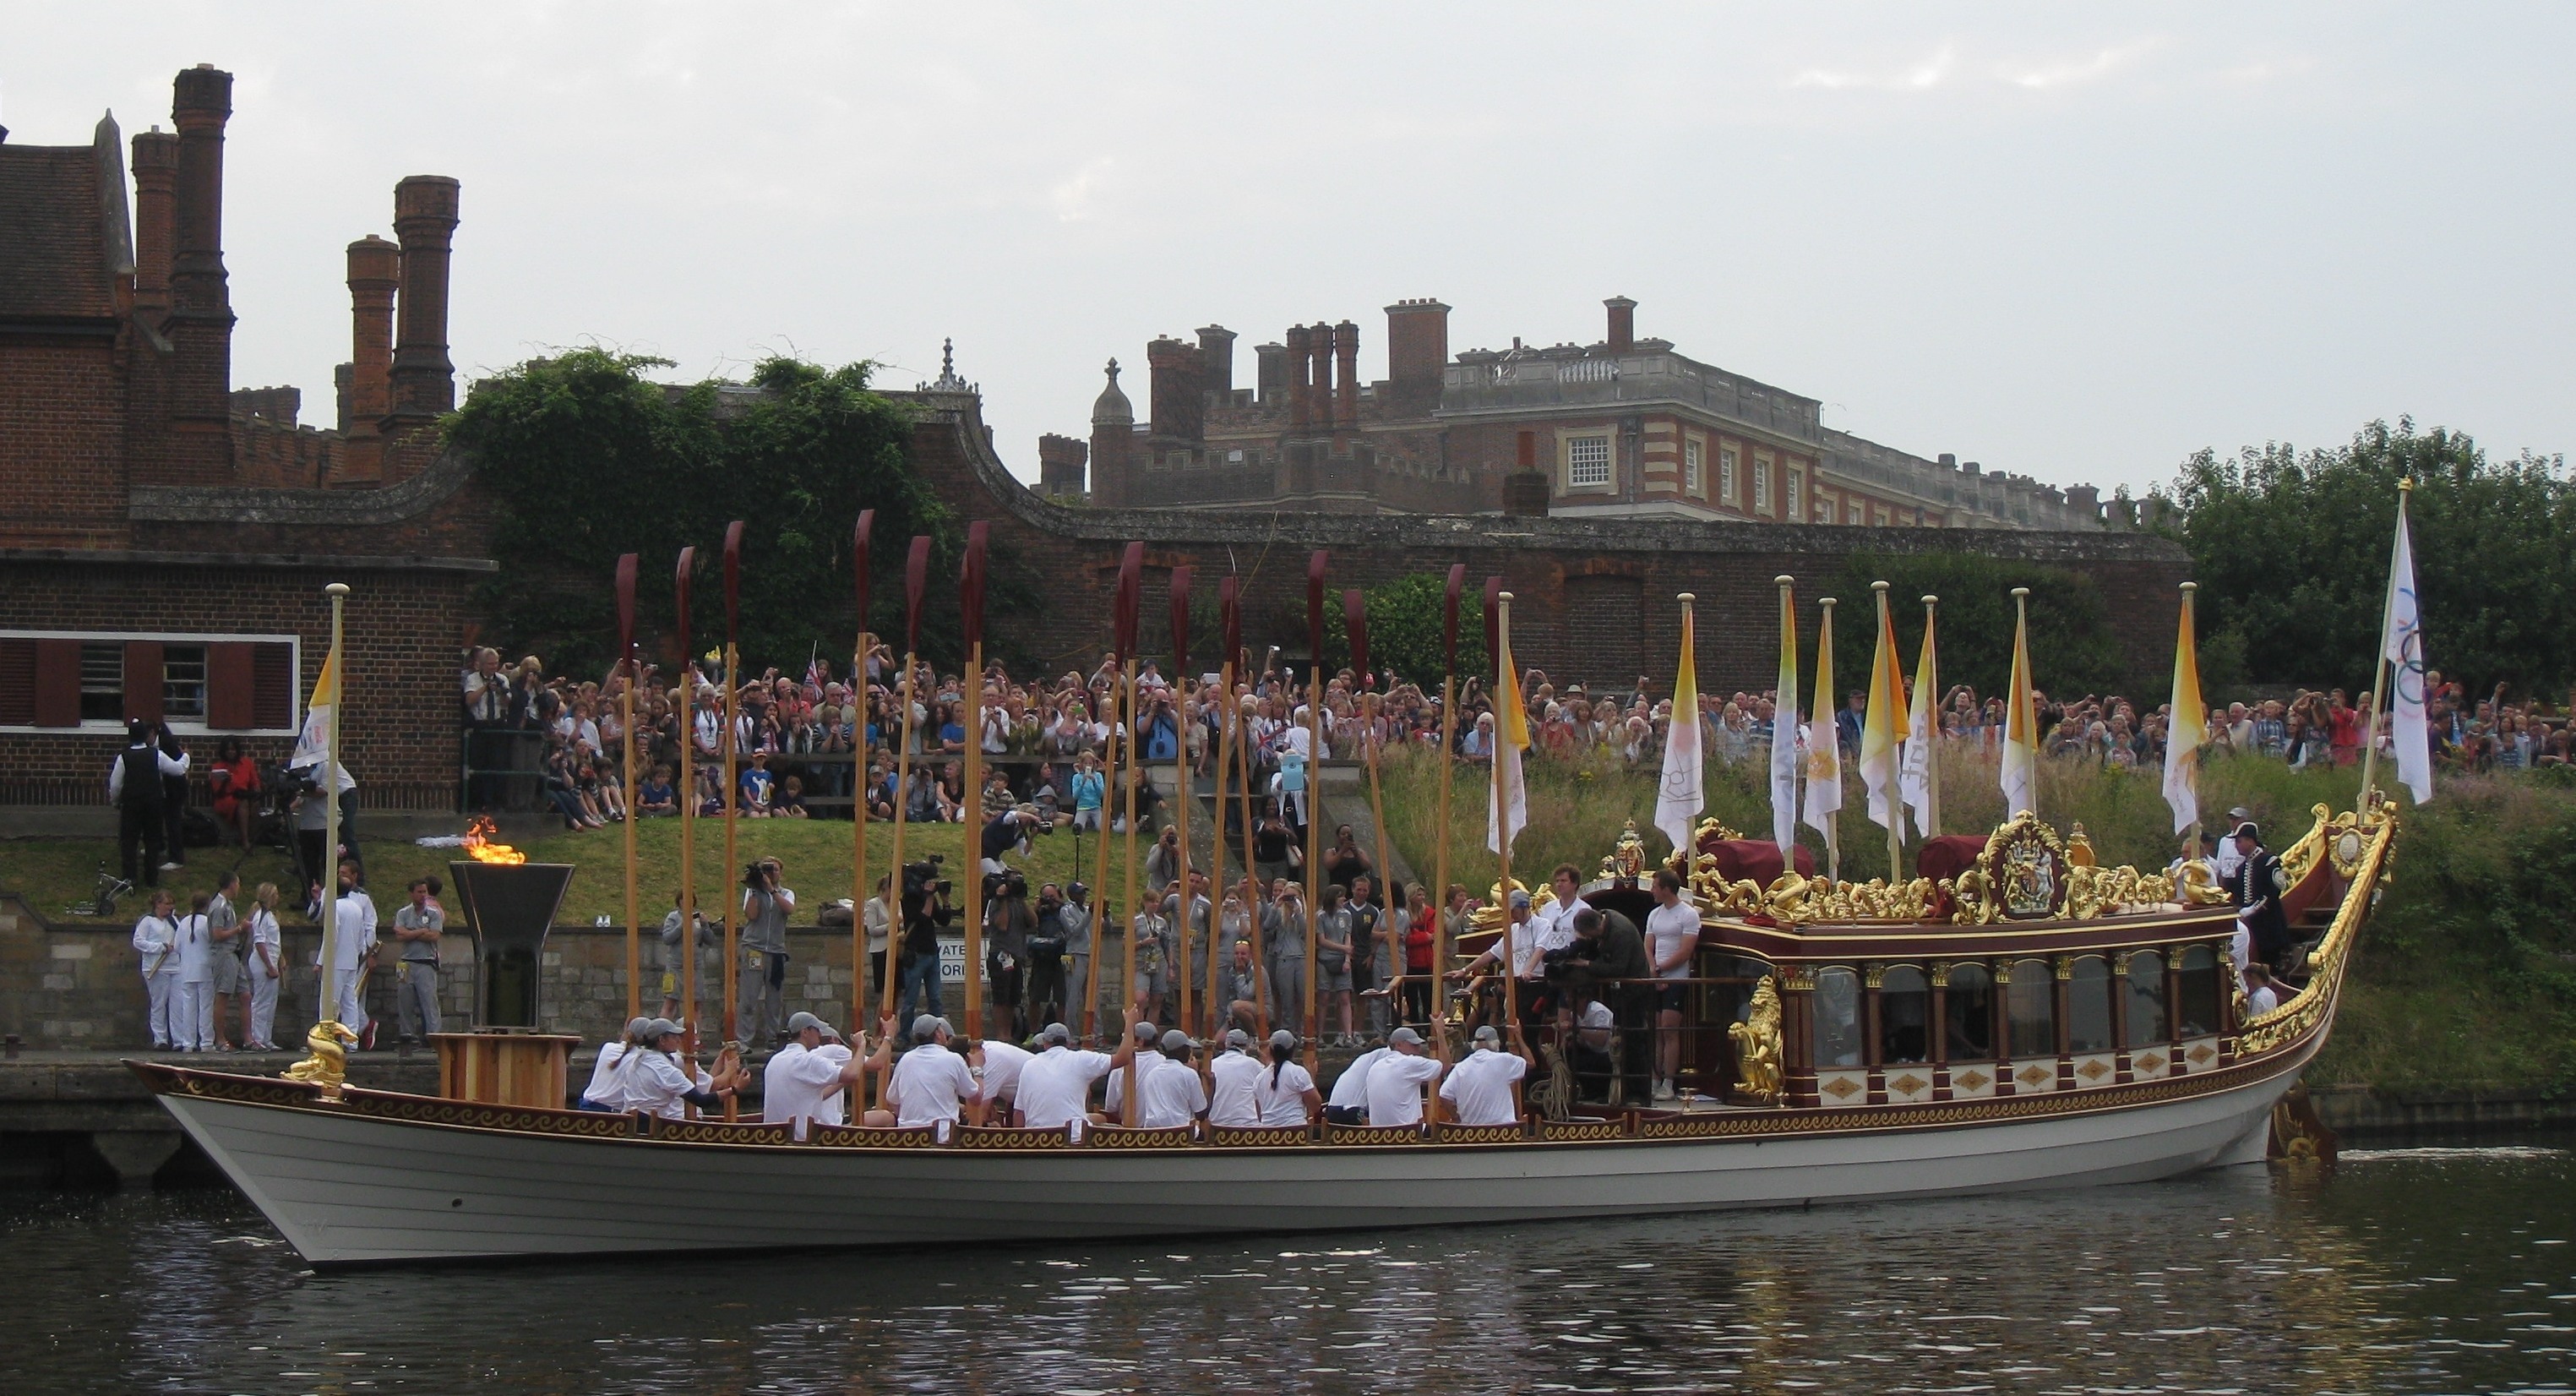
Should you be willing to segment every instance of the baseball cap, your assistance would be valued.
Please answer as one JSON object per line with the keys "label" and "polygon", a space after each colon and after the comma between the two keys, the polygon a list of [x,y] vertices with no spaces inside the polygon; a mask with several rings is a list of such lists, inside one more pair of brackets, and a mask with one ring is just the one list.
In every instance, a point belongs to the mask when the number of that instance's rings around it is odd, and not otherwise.
{"label": "baseball cap", "polygon": [[1474,1031],[1472,1041],[1479,1043],[1499,1043],[1500,1035],[1496,1028],[1489,1024],[1480,1026]]}
{"label": "baseball cap", "polygon": [[668,1018],[654,1017],[648,1024],[645,1030],[647,1036],[656,1040],[662,1036],[683,1034],[686,1030],[682,1025]]}
{"label": "baseball cap", "polygon": [[1172,1029],[1163,1034],[1160,1041],[1161,1049],[1168,1054],[1186,1051],[1195,1046],[1193,1040],[1185,1033],[1178,1029]]}
{"label": "baseball cap", "polygon": [[1139,1043],[1150,1044],[1157,1040],[1158,1028],[1154,1023],[1141,1021],[1131,1026],[1131,1031]]}
{"label": "baseball cap", "polygon": [[921,1014],[915,1018],[911,1027],[911,1037],[918,1042],[926,1042],[934,1039],[946,1025],[942,1018],[931,1014]]}
{"label": "baseball cap", "polygon": [[1398,1027],[1389,1036],[1388,1041],[1393,1044],[1409,1045],[1421,1045],[1422,1039],[1416,1031],[1409,1027]]}
{"label": "baseball cap", "polygon": [[1529,893],[1523,890],[1515,889],[1510,894],[1510,905],[1515,909],[1526,908],[1532,904],[1532,899]]}
{"label": "baseball cap", "polygon": [[1225,1042],[1228,1047],[1238,1049],[1248,1047],[1250,1043],[1250,1035],[1244,1029],[1236,1028],[1228,1030],[1225,1036]]}
{"label": "baseball cap", "polygon": [[625,1037],[632,1039],[643,1035],[650,1027],[655,1019],[649,1016],[637,1016],[627,1023],[624,1030]]}
{"label": "baseball cap", "polygon": [[1050,1023],[1043,1028],[1039,1035],[1039,1039],[1042,1043],[1057,1044],[1067,1044],[1072,1040],[1069,1028],[1064,1023]]}
{"label": "baseball cap", "polygon": [[789,1018],[785,1027],[791,1036],[809,1029],[818,1031],[830,1040],[841,1041],[841,1035],[828,1023],[813,1013],[800,1011]]}
{"label": "baseball cap", "polygon": [[1284,1028],[1273,1031],[1269,1039],[1269,1044],[1275,1048],[1294,1048],[1297,1044],[1296,1035],[1290,1030]]}

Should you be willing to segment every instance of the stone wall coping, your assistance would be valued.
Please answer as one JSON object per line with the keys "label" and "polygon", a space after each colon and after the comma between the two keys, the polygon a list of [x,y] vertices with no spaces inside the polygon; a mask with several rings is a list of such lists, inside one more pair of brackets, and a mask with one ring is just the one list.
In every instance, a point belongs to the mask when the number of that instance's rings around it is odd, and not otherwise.
{"label": "stone wall coping", "polygon": [[225,486],[135,486],[131,491],[127,517],[137,521],[188,523],[245,523],[302,526],[376,526],[402,522],[422,516],[457,493],[472,478],[473,462],[461,452],[446,450],[418,474],[387,487],[372,489],[321,489]]}
{"label": "stone wall coping", "polygon": [[[346,571],[437,571],[487,574],[499,571],[495,560],[465,557],[247,553],[42,547],[0,547],[0,563],[80,564],[106,566],[139,565]],[[217,517],[207,520],[214,522],[238,521]]]}
{"label": "stone wall coping", "polygon": [[964,458],[997,505],[1035,530],[1092,543],[1262,544],[1411,550],[1452,549],[1464,542],[1496,538],[1527,540],[1527,546],[1617,554],[1740,552],[1771,554],[1817,552],[1839,558],[1862,550],[1908,555],[1967,551],[2020,560],[2188,562],[2188,554],[2178,542],[2149,534],[1997,528],[1947,528],[1656,519],[1407,514],[1366,515],[1319,513],[1302,507],[1260,511],[1071,507],[1041,497],[1011,473],[994,452],[977,401],[952,394],[885,393],[912,406],[921,422],[945,424],[956,435]]}

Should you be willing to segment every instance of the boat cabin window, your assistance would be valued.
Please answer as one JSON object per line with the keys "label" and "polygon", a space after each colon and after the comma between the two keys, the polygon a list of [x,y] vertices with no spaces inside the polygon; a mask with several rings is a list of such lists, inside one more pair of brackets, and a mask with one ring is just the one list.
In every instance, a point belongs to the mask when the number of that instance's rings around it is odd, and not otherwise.
{"label": "boat cabin window", "polygon": [[2160,952],[2149,950],[2132,953],[2129,962],[2127,980],[2127,1046],[2133,1048],[2169,1041],[2166,1011],[2167,988],[2164,957]]}
{"label": "boat cabin window", "polygon": [[1852,969],[1836,967],[1818,970],[1814,998],[1814,1063],[1818,1068],[1862,1066],[1863,1035],[1860,1017],[1860,978]]}
{"label": "boat cabin window", "polygon": [[1930,1060],[1929,1021],[1929,982],[1923,971],[1912,966],[1893,966],[1884,970],[1881,983],[1879,1060],[1883,1063],[1918,1063]]}
{"label": "boat cabin window", "polygon": [[1953,964],[1948,974],[1944,1020],[1946,1056],[1953,1061],[1993,1060],[1993,987],[1990,973],[1982,963]]}
{"label": "boat cabin window", "polygon": [[2008,993],[2009,1046],[2013,1059],[2052,1058],[2057,1055],[2054,977],[2053,967],[2045,959],[2025,959],[2014,963]]}
{"label": "boat cabin window", "polygon": [[2180,1038],[2204,1036],[2218,1031],[2219,986],[2216,957],[2210,946],[2194,945],[2183,949],[2178,960],[2178,992],[2175,1010]]}
{"label": "boat cabin window", "polygon": [[2110,968],[2108,960],[2095,954],[2075,958],[2068,990],[2069,1049],[2073,1054],[2114,1051],[2112,1027]]}

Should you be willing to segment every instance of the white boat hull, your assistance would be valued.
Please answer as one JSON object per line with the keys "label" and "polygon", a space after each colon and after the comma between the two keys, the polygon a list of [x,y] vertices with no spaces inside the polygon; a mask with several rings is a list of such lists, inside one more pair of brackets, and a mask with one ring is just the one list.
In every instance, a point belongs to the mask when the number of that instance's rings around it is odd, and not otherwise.
{"label": "white boat hull", "polygon": [[161,1097],[179,1121],[308,1261],[353,1264],[629,1253],[919,1245],[1030,1238],[1033,1204],[1047,1233],[1068,1240],[1236,1232],[1285,1232],[1537,1220],[1869,1201],[2144,1181],[2259,1157],[2273,1108],[2317,1045],[2312,1039],[2207,1087],[2132,1104],[2106,1089],[2098,1109],[2062,1096],[2025,1118],[1946,1106],[1873,1128],[1822,1128],[1748,1137],[1378,1146],[1211,1147],[1017,1152],[673,1143],[644,1138],[589,1138],[439,1125],[173,1091]]}

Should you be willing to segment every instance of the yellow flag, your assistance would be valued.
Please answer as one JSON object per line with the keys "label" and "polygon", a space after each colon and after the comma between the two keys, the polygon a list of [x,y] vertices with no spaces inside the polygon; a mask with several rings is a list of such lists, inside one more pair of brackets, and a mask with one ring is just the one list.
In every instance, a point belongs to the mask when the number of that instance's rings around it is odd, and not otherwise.
{"label": "yellow flag", "polygon": [[1828,598],[1823,604],[1817,652],[1817,670],[1814,702],[1805,728],[1806,784],[1803,821],[1832,838],[1835,812],[1841,807],[1842,793],[1837,721],[1838,699],[1834,696],[1832,618],[1832,602]]}
{"label": "yellow flag", "polygon": [[2000,762],[2000,778],[2008,818],[2025,812],[2036,813],[2036,773],[2038,750],[2037,712],[2033,693],[2033,671],[2027,631],[2026,606],[2027,589],[2016,588],[2017,618],[2009,689],[2006,695],[2006,722]]}
{"label": "yellow flag", "polygon": [[321,764],[326,758],[331,718],[339,697],[339,655],[335,649],[326,658],[319,675],[289,764],[292,768]]}
{"label": "yellow flag", "polygon": [[1876,584],[1877,638],[1873,654],[1860,755],[1860,772],[1866,789],[1869,818],[1890,830],[1900,830],[1903,816],[1899,784],[1900,749],[1904,732],[1904,693],[1902,673],[1884,583]]}
{"label": "yellow flag", "polygon": [[2201,745],[2206,731],[2206,715],[2197,670],[2194,586],[2185,584],[2182,594],[2162,790],[2175,815],[2175,833],[2181,833],[2198,821],[2197,778]]}

